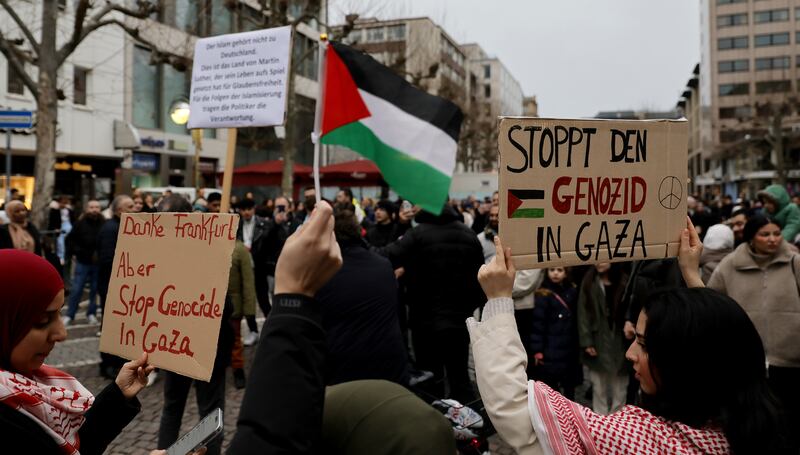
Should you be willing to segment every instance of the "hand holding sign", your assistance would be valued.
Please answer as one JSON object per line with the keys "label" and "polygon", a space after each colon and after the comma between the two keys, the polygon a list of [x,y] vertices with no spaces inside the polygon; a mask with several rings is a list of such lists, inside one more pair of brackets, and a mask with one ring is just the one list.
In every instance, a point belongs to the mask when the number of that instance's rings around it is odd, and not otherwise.
{"label": "hand holding sign", "polygon": [[688,287],[705,287],[698,271],[700,266],[700,259],[703,249],[703,245],[695,228],[687,215],[687,227],[683,231],[681,235],[681,243],[678,258],[680,269]]}
{"label": "hand holding sign", "polygon": [[317,203],[309,221],[300,229],[287,239],[276,266],[276,275],[275,294],[301,294],[313,297],[319,289],[338,271],[342,264],[341,252],[333,231],[334,223],[331,206],[325,200]]}
{"label": "hand holding sign", "polygon": [[128,362],[123,365],[115,380],[116,383],[125,398],[130,399],[136,396],[147,384],[148,377],[156,367],[148,364],[148,356],[144,351],[139,359]]}
{"label": "hand holding sign", "polygon": [[478,274],[478,279],[482,288],[488,299],[505,297],[510,298],[512,294],[515,275],[516,271],[513,263],[511,259],[511,248],[504,248],[499,236],[495,236],[494,240],[496,251],[495,258],[487,264],[482,265]]}

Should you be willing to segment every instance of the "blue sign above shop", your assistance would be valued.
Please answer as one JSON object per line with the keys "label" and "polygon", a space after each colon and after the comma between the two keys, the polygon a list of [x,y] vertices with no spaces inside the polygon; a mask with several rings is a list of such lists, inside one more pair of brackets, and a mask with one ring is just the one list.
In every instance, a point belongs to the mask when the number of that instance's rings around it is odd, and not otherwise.
{"label": "blue sign above shop", "polygon": [[157,171],[159,168],[159,155],[137,153],[133,153],[132,160],[132,168],[137,170],[148,171]]}

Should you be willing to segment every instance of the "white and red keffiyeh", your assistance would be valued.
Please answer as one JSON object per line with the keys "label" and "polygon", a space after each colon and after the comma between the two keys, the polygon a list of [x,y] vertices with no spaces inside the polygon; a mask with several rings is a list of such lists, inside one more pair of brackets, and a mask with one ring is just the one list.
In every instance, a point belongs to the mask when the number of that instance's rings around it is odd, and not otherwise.
{"label": "white and red keffiyeh", "polygon": [[608,416],[595,413],[589,409],[567,399],[542,382],[528,381],[528,404],[532,422],[545,455],[594,455],[639,454],[643,455],[672,454],[727,454],[731,452],[727,440],[721,430],[710,428],[696,429],[680,423],[668,421],[636,406],[628,406]]}
{"label": "white and red keffiyeh", "polygon": [[84,414],[91,406],[94,400],[93,395],[71,375],[57,369],[44,365],[35,371],[32,378],[0,369],[0,402],[15,409],[28,416],[41,426],[60,446],[64,454],[75,455],[79,454],[79,446],[78,431],[84,421]]}

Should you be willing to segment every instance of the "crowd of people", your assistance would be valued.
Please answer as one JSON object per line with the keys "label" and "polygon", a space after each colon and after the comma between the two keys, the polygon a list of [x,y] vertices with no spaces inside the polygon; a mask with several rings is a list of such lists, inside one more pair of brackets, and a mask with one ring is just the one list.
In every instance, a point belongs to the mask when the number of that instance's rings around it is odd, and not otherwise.
{"label": "crowd of people", "polygon": [[[800,209],[782,186],[772,185],[759,192],[755,201],[691,197],[679,258],[516,271],[501,243],[499,196],[448,201],[437,216],[403,201],[356,199],[349,188],[341,188],[333,201],[318,202],[314,188],[306,189],[300,202],[283,195],[257,203],[250,194],[231,200],[231,211],[240,215],[214,371],[207,384],[166,371],[158,448],[167,448],[177,440],[190,386],[194,383],[200,415],[225,407],[225,371],[232,367],[235,388],[246,388],[237,432],[229,453],[332,453],[401,453],[426,453],[414,445],[422,434],[439,450],[455,451],[446,420],[413,395],[448,397],[468,404],[480,397],[501,437],[522,453],[797,453],[800,401],[800,257],[795,241],[800,239]],[[0,373],[42,384],[66,380],[81,397],[91,397],[75,379],[41,365],[47,352],[65,336],[64,326],[74,322],[86,285],[89,289],[88,322],[101,320],[121,214],[140,211],[219,213],[222,195],[214,193],[194,201],[167,192],[157,200],[135,192],[130,196],[118,195],[104,212],[98,201],[89,201],[76,218],[66,197],[53,202],[48,225],[64,234],[63,256],[47,257],[22,201],[5,204],[8,222],[0,227],[0,249],[23,250],[22,256],[0,256],[3,287],[19,288],[8,261],[21,261],[53,283],[38,296],[26,296],[23,291],[0,311],[0,323],[7,325]],[[155,376],[145,357],[130,363],[104,353],[99,372],[109,379],[118,406],[136,409],[135,396]],[[413,438],[377,439],[374,431],[347,425],[343,414],[377,425],[381,416],[368,405],[382,406],[384,413],[400,412],[412,419]],[[25,347],[34,360],[20,367],[13,354],[34,331],[41,346]],[[576,404],[578,387],[588,382],[591,410]],[[71,446],[83,438],[77,426],[54,441]],[[258,344],[250,375],[244,371],[243,349]],[[90,398],[77,420],[91,430]],[[208,447],[208,454],[221,453],[221,437]],[[118,434],[127,422],[120,416],[110,433]],[[259,334],[258,309],[267,319]],[[114,436],[97,441],[101,452]],[[474,379],[468,366],[471,353],[474,357]],[[21,317],[24,302],[36,300]],[[20,410],[18,401],[0,399]]]}

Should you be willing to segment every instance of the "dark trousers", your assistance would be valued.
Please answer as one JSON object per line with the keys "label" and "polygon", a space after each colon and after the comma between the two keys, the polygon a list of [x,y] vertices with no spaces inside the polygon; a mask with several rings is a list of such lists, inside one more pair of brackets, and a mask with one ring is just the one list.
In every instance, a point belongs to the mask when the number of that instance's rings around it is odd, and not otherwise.
{"label": "dark trousers", "polygon": [[798,436],[798,429],[800,429],[800,368],[792,368],[769,366],[769,384],[773,392],[779,401],[783,412],[786,442],[793,453],[797,453],[800,448],[800,436]]}
{"label": "dark trousers", "polygon": [[[201,419],[217,408],[225,409],[225,377],[226,367],[215,367],[209,382],[196,381],[191,378],[174,373],[165,371],[164,390],[164,403],[160,423],[158,438],[158,448],[166,449],[178,440],[181,424],[190,388],[194,382],[199,415]],[[224,436],[221,435],[208,445],[207,455],[220,455]]]}
{"label": "dark trousers", "polygon": [[[439,380],[432,384],[427,392],[440,398],[453,398],[464,405],[476,399],[468,373],[469,337],[466,326],[465,327],[436,330],[429,330],[417,328],[412,330],[412,340],[416,361],[416,365],[418,369],[434,372],[434,378]],[[440,379],[445,378],[450,396],[445,396],[444,384]]]}

